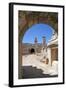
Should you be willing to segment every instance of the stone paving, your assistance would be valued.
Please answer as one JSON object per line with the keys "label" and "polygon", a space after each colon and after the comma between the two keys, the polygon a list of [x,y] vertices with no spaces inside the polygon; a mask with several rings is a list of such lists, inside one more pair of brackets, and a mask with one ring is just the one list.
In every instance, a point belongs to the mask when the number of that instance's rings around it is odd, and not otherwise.
{"label": "stone paving", "polygon": [[23,73],[23,78],[36,78],[41,77],[39,78],[44,77],[51,77],[55,76],[53,77],[58,76],[58,74],[57,70],[54,69],[57,67],[54,67],[54,68],[49,65],[45,64],[41,62],[40,63],[41,57],[39,58],[40,57],[34,54],[30,54],[32,55],[25,55],[22,57],[22,61]]}

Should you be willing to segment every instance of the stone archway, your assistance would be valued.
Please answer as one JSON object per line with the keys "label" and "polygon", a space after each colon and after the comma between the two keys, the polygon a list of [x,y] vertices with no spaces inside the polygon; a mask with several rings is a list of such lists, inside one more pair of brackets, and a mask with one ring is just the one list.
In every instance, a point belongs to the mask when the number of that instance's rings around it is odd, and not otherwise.
{"label": "stone archway", "polygon": [[19,17],[19,21],[18,19],[19,23],[19,40],[21,37],[21,40],[23,36],[27,29],[29,29],[32,25],[40,23],[48,24],[50,26],[58,33],[58,13],[46,12],[36,12],[32,11],[34,12],[28,11],[19,11],[18,15]]}
{"label": "stone archway", "polygon": [[18,62],[19,66],[19,71],[18,72],[19,76],[18,74],[19,78],[18,76],[19,79],[22,78],[22,67],[21,69],[22,63],[22,40],[23,36],[26,31],[27,30],[33,25],[35,24],[42,23],[50,25],[57,33],[58,35],[58,13],[48,12],[42,12],[28,11],[19,11],[18,14],[18,21],[19,27],[18,25],[19,33],[19,64]]}
{"label": "stone archway", "polygon": [[35,49],[33,48],[31,48],[30,51],[31,54],[34,54],[35,53]]}

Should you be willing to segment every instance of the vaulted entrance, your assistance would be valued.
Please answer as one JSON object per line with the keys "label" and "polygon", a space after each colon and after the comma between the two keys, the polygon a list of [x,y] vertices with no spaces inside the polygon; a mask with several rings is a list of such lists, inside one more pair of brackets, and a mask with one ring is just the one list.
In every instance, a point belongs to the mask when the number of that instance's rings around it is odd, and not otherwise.
{"label": "vaulted entrance", "polygon": [[30,54],[34,54],[35,52],[34,48],[31,48],[30,50]]}

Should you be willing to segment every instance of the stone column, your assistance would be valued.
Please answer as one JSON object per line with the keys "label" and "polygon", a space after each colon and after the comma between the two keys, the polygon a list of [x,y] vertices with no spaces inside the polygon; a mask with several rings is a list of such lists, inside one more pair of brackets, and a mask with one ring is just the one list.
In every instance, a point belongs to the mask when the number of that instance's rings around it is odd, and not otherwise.
{"label": "stone column", "polygon": [[18,78],[21,79],[22,79],[22,43],[20,41],[19,46],[19,52],[18,65]]}

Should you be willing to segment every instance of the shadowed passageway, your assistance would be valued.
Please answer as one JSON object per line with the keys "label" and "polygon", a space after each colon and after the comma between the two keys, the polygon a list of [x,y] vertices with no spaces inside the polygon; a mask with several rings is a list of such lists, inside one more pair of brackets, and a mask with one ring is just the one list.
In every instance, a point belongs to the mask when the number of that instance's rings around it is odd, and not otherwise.
{"label": "shadowed passageway", "polygon": [[34,78],[42,78],[53,77],[57,77],[57,75],[50,76],[49,74],[43,74],[41,69],[37,69],[36,67],[28,66],[24,66],[22,67],[23,69],[23,77],[22,75],[23,79]]}

